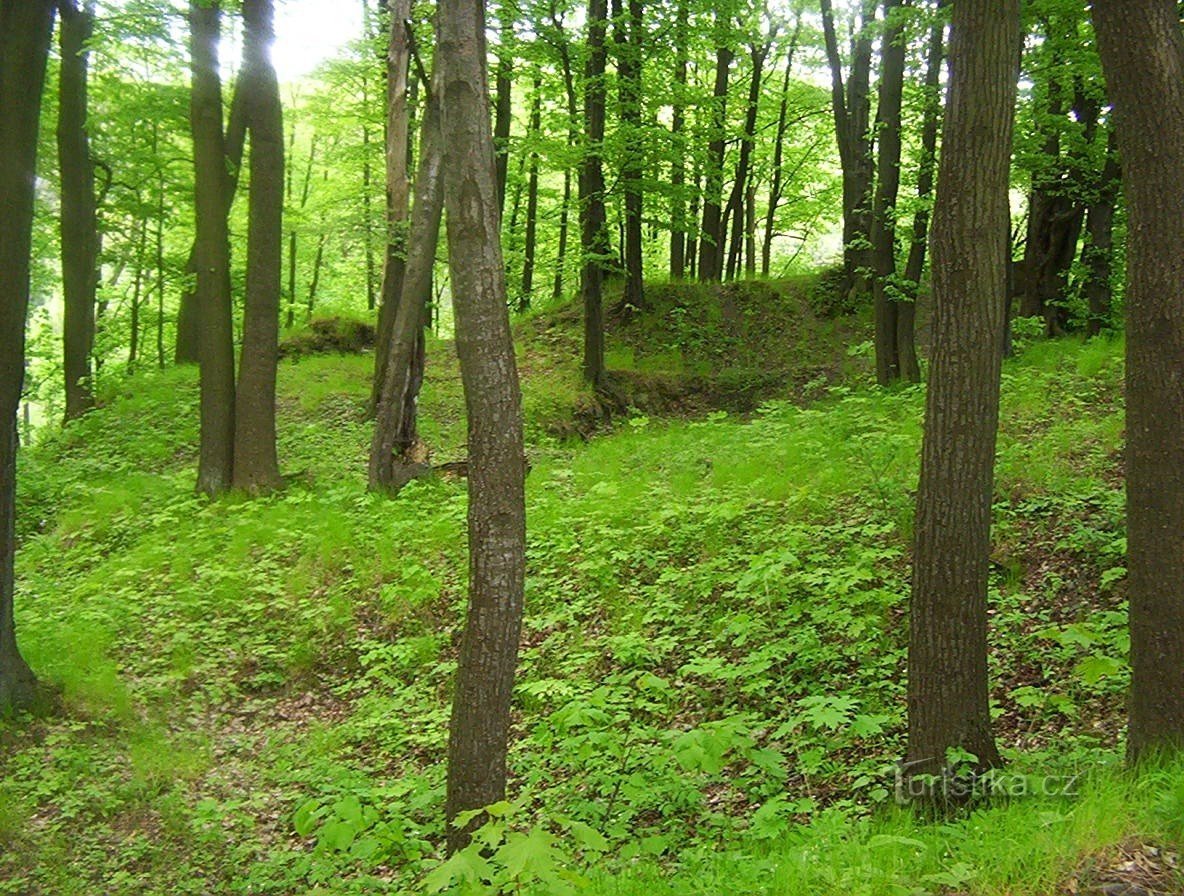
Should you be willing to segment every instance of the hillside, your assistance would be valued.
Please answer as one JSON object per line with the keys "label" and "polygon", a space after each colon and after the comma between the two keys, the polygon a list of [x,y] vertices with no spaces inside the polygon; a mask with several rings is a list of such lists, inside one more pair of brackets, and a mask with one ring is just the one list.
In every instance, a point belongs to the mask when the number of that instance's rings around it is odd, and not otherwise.
{"label": "hillside", "polygon": [[[1184,792],[1178,767],[1130,780],[1119,771],[1127,668],[1123,595],[1122,352],[1119,342],[1044,341],[1026,346],[1005,366],[992,579],[992,695],[1001,745],[1021,776],[1078,775],[1072,796],[1018,797],[934,827],[890,809],[903,732],[908,557],[924,392],[872,389],[859,346],[867,323],[811,304],[806,281],[720,304],[673,291],[657,293],[653,310],[611,322],[615,398],[595,399],[578,383],[575,312],[537,313],[521,326],[529,446],[527,610],[511,760],[517,803],[505,808],[505,834],[486,854],[439,864],[448,695],[465,592],[464,481],[446,478],[416,482],[392,501],[366,494],[368,354],[288,358],[280,368],[280,455],[290,486],[270,499],[206,501],[192,495],[198,394],[192,369],[130,378],[98,410],[64,432],[48,434],[23,455],[17,627],[30,665],[61,688],[61,712],[0,732],[0,892],[28,894],[395,893],[447,888],[487,860],[511,892],[674,893],[1079,893],[1119,875],[1150,887],[1177,886],[1172,856],[1184,834]],[[421,430],[441,460],[464,456],[460,384],[446,344],[432,343]]]}

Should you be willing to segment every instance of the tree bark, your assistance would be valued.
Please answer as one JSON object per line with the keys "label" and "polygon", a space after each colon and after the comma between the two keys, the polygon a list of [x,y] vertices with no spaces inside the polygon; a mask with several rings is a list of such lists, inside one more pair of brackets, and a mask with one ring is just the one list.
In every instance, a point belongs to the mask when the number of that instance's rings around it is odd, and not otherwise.
{"label": "tree bark", "polygon": [[723,235],[721,201],[724,153],[726,146],[727,94],[730,69],[734,54],[727,42],[726,21],[717,11],[717,45],[715,78],[711,108],[710,141],[708,145],[703,204],[703,217],[699,240],[698,279],[705,282],[720,281],[722,274]]}
{"label": "tree bark", "polygon": [[40,108],[53,22],[55,4],[50,0],[0,0],[0,207],[5,211],[0,216],[0,715],[31,706],[37,698],[37,680],[18,650],[14,616],[15,580],[14,574],[18,417],[25,370],[25,328],[30,296],[30,263]]}
{"label": "tree bark", "polygon": [[[474,0],[441,0],[439,53],[444,88],[442,129],[446,171],[445,194],[451,275],[454,286],[458,353],[465,393],[468,420],[470,593],[468,614],[461,646],[450,726],[446,815],[451,822],[461,812],[487,806],[504,798],[511,701],[523,611],[525,552],[524,454],[521,401],[507,306],[500,241],[492,135],[490,131],[483,4]],[[478,820],[464,828],[450,826],[448,847],[453,851],[463,846]]]}
{"label": "tree bark", "polygon": [[899,306],[893,294],[896,269],[895,208],[899,192],[901,147],[901,112],[906,50],[902,24],[897,12],[902,6],[901,0],[884,0],[885,27],[882,40],[880,86],[877,120],[879,139],[878,173],[870,238],[872,249],[876,371],[879,385],[887,386],[901,378],[901,364],[898,344]]}
{"label": "tree bark", "polygon": [[1092,14],[1115,121],[1129,221],[1126,309],[1126,394],[1127,578],[1130,607],[1132,683],[1128,747],[1132,760],[1147,759],[1159,751],[1184,749],[1184,534],[1184,257],[1179,250],[1184,237],[1184,195],[1179,188],[1179,174],[1184,168],[1184,45],[1175,3],[1170,0],[1094,0]]}
{"label": "tree bark", "polygon": [[195,0],[190,5],[192,87],[190,117],[194,148],[197,233],[194,252],[197,278],[196,305],[201,388],[200,409],[201,413],[198,490],[214,497],[231,487],[233,475],[235,384],[229,238],[227,220],[228,203],[218,52],[220,17],[219,4],[205,5]]}
{"label": "tree bark", "polygon": [[405,271],[407,226],[409,217],[410,187],[408,168],[409,142],[408,79],[411,56],[411,48],[408,29],[411,12],[411,0],[392,0],[390,7],[391,24],[387,64],[387,88],[388,92],[386,152],[387,208],[387,239],[375,351],[375,372],[371,390],[370,411],[376,411],[385,374],[385,365]]}
{"label": "tree bark", "polygon": [[624,262],[625,280],[623,301],[626,307],[640,309],[645,307],[644,288],[643,183],[645,158],[642,125],[643,3],[639,0],[614,0],[620,10],[616,18],[617,65],[620,96],[620,111],[624,141],[621,176],[624,199]]}
{"label": "tree bark", "polygon": [[76,419],[92,407],[91,362],[95,331],[95,303],[98,281],[98,228],[95,189],[94,167],[90,154],[88,107],[89,40],[93,32],[93,16],[89,9],[80,9],[74,0],[61,0],[60,42],[61,58],[57,140],[61,179],[61,247],[64,308],[63,335],[66,421]]}
{"label": "tree bark", "polygon": [[583,372],[585,380],[595,387],[600,385],[604,373],[603,268],[609,249],[602,155],[605,129],[605,97],[606,39],[608,0],[589,0],[588,11],[587,59],[585,73],[585,104],[584,108],[586,143],[580,183],[581,229],[583,260],[581,279],[581,290],[584,308],[584,343]]}
{"label": "tree bark", "polygon": [[244,60],[242,88],[245,92],[250,136],[250,192],[243,339],[236,394],[233,487],[255,494],[274,490],[282,485],[277,458],[275,407],[283,240],[284,168],[284,139],[282,107],[276,73],[270,61],[269,49],[274,40],[274,0],[244,0]]}
{"label": "tree bark", "polygon": [[369,486],[372,491],[396,492],[419,472],[415,462],[407,456],[417,439],[417,401],[423,377],[423,348],[426,313],[431,300],[431,285],[444,201],[443,148],[440,130],[441,68],[437,64],[429,92],[422,125],[419,168],[416,175],[408,260],[401,298],[390,345],[390,352],[372,440],[369,465]]}
{"label": "tree bark", "polygon": [[1112,129],[1108,139],[1107,155],[1095,195],[1087,207],[1085,224],[1087,239],[1082,251],[1082,257],[1087,273],[1084,290],[1088,306],[1087,337],[1097,336],[1111,322],[1113,238],[1114,223],[1121,177],[1115,134]]}
{"label": "tree bark", "polygon": [[505,199],[508,177],[509,146],[513,114],[513,53],[511,48],[515,38],[516,0],[501,0],[498,9],[500,39],[497,53],[496,72],[496,90],[494,135],[499,218],[504,212]]}
{"label": "tree bark", "polygon": [[739,154],[731,194],[728,202],[721,234],[730,218],[731,224],[731,237],[726,266],[728,279],[734,279],[739,272],[745,229],[745,219],[744,204],[748,189],[759,104],[763,83],[764,64],[772,45],[772,40],[762,45],[750,46],[752,69],[749,92],[745,112],[744,132],[741,137]]}
{"label": "tree bark", "polygon": [[987,676],[987,590],[993,475],[998,414],[1009,213],[1008,192],[1013,120],[1021,42],[1019,0],[960,0],[952,6],[949,94],[933,226],[933,350],[917,508],[908,668],[908,772],[912,775],[946,772],[948,750],[964,750],[975,756],[978,769],[996,766],[1001,761],[991,731]]}

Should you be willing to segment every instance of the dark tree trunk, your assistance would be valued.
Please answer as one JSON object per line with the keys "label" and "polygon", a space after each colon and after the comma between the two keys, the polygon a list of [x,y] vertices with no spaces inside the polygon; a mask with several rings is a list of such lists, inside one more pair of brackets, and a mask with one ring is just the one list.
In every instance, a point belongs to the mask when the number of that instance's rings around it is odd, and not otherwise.
{"label": "dark tree trunk", "polygon": [[703,204],[703,216],[699,239],[698,277],[700,281],[720,281],[722,274],[723,235],[721,201],[724,153],[726,145],[727,95],[730,69],[734,54],[727,41],[722,13],[717,13],[717,30],[721,39],[717,47],[715,77],[711,110],[710,141],[708,145]]}
{"label": "dark tree trunk", "polygon": [[973,754],[980,769],[1000,762],[991,729],[987,675],[987,583],[1007,258],[1009,164],[1021,38],[1019,0],[961,0],[953,5],[950,57],[951,76],[933,227],[934,343],[917,507],[908,668],[908,771],[912,775],[945,771],[948,751],[959,749]]}
{"label": "dark tree trunk", "polygon": [[411,0],[392,0],[390,6],[391,22],[387,66],[387,87],[388,93],[386,142],[387,220],[387,240],[375,350],[375,369],[369,406],[372,413],[376,410],[385,374],[385,364],[389,354],[389,344],[402,288],[406,257],[406,241],[409,212],[410,190],[408,167],[409,143],[408,81],[411,56],[408,24],[411,14]]}
{"label": "dark tree trunk", "polygon": [[697,238],[700,206],[702,194],[702,180],[699,166],[697,163],[692,171],[691,190],[691,200],[688,215],[689,228],[686,238],[686,249],[684,255],[687,267],[687,276],[691,279],[696,279],[698,275],[698,250],[699,242]]}
{"label": "dark tree trunk", "polygon": [[244,60],[242,89],[247,96],[248,124],[250,135],[250,182],[246,285],[243,336],[236,401],[233,482],[235,487],[251,493],[264,493],[282,485],[277,458],[275,412],[283,233],[282,218],[284,199],[284,138],[281,101],[277,79],[268,54],[274,39],[274,0],[244,0]]}
{"label": "dark tree trunk", "polygon": [[916,307],[927,252],[929,217],[928,201],[933,188],[938,130],[941,117],[941,75],[944,45],[944,24],[939,21],[931,28],[926,66],[925,89],[925,104],[921,131],[921,151],[917,181],[918,206],[914,216],[911,242],[902,287],[906,292],[905,301],[900,302],[897,311],[897,345],[901,376],[907,382],[919,383],[921,376],[916,350],[915,329]]}
{"label": "dark tree trunk", "polygon": [[1088,306],[1087,337],[1097,336],[1103,328],[1111,324],[1113,237],[1114,221],[1121,182],[1121,171],[1118,161],[1116,138],[1112,129],[1109,136],[1106,159],[1094,197],[1087,207],[1085,224],[1087,239],[1082,251],[1082,259],[1087,272],[1084,291]]}
{"label": "dark tree trunk", "polygon": [[727,277],[733,280],[739,273],[745,226],[744,202],[747,196],[759,104],[763,82],[764,63],[771,48],[771,42],[760,46],[751,46],[750,51],[752,73],[745,115],[744,131],[740,143],[740,149],[732,189],[725,216],[725,222],[730,219],[732,227],[730,246],[727,257]]}
{"label": "dark tree trunk", "polygon": [[1130,608],[1132,682],[1128,743],[1131,759],[1151,758],[1157,751],[1184,749],[1184,542],[1184,254],[1184,194],[1179,187],[1180,170],[1184,170],[1184,45],[1175,3],[1170,0],[1095,0],[1091,8],[1103,67],[1113,108],[1129,219],[1126,309],[1126,393],[1127,579]]}
{"label": "dark tree trunk", "polygon": [[[246,136],[246,113],[241,93],[236,84],[224,138],[225,158],[222,169],[224,207],[222,217],[228,217],[233,202],[241,166]],[[200,332],[201,323],[200,300],[194,288],[187,286],[182,294],[178,311],[176,341],[174,359],[176,364],[196,363],[200,361]],[[197,284],[197,248],[196,239],[185,268],[190,276],[186,282]],[[219,82],[219,95],[222,90]]]}
{"label": "dark tree trunk", "polygon": [[843,177],[843,218],[844,262],[847,289],[865,293],[868,285],[865,272],[870,267],[871,257],[867,247],[871,221],[874,168],[872,154],[872,136],[869,129],[870,111],[870,75],[876,0],[862,0],[859,29],[854,41],[849,82],[844,86],[842,60],[835,28],[831,0],[820,0],[827,56],[832,80],[832,104]]}
{"label": "dark tree trunk", "polygon": [[581,290],[584,308],[584,345],[583,372],[585,380],[595,386],[600,386],[604,371],[603,280],[603,263],[609,251],[602,156],[605,130],[605,94],[604,77],[606,65],[605,41],[607,28],[608,0],[589,0],[584,116],[585,120],[586,144],[580,183],[581,228],[583,259],[581,278]]}
{"label": "dark tree trunk", "polygon": [[784,174],[783,170],[784,158],[783,146],[788,126],[788,111],[789,91],[793,68],[793,61],[801,31],[802,19],[799,12],[787,55],[786,68],[781,91],[774,147],[774,157],[768,204],[766,215],[761,258],[761,275],[767,278],[770,274],[772,245],[776,228],[776,214],[782,195]]}
{"label": "dark tree trunk", "polygon": [[92,407],[91,362],[95,331],[95,302],[98,280],[98,230],[93,163],[91,159],[88,126],[88,93],[89,41],[93,31],[93,16],[88,9],[80,9],[74,0],[61,0],[60,46],[61,56],[57,139],[61,179],[61,247],[64,308],[63,333],[65,388],[65,420],[76,419]]}
{"label": "dark tree trunk", "polygon": [[30,263],[40,108],[55,9],[53,0],[0,0],[0,206],[4,211],[0,216],[0,716],[33,705],[37,695],[37,681],[17,648],[14,614],[15,580],[14,573],[18,418],[25,367],[25,327],[30,295]]}
{"label": "dark tree trunk", "polygon": [[614,0],[618,8],[616,19],[616,42],[622,128],[625,137],[622,160],[621,177],[624,196],[624,264],[625,280],[623,301],[627,308],[644,308],[643,185],[645,158],[642,124],[643,3],[639,0]]}
{"label": "dark tree trunk", "polygon": [[206,6],[194,0],[190,8],[192,86],[190,116],[194,147],[197,232],[194,250],[197,283],[196,306],[201,388],[201,415],[198,489],[211,497],[231,488],[233,473],[235,383],[229,240],[227,219],[228,203],[218,52],[221,13],[217,4]]}
{"label": "dark tree trunk", "polygon": [[878,179],[875,192],[874,209],[870,239],[872,246],[876,371],[878,384],[886,386],[900,379],[902,374],[898,342],[899,306],[894,297],[892,281],[896,272],[895,207],[899,191],[901,147],[901,112],[906,48],[902,24],[897,12],[902,6],[901,0],[884,0],[885,26],[882,43],[880,85],[877,119],[879,138]]}
{"label": "dark tree trunk", "polygon": [[530,308],[533,289],[533,281],[537,243],[537,229],[539,182],[539,156],[537,145],[542,136],[541,130],[542,90],[541,77],[536,74],[533,87],[533,98],[530,122],[530,138],[532,142],[529,159],[524,257],[519,310],[524,311]]}
{"label": "dark tree trunk", "polygon": [[369,484],[372,491],[396,492],[420,471],[408,454],[417,441],[417,402],[423,376],[424,325],[431,298],[431,285],[444,199],[443,149],[440,131],[440,68],[437,64],[424,113],[410,237],[408,264],[393,334],[371,447],[369,467]]}
{"label": "dark tree trunk", "polygon": [[497,54],[496,73],[496,93],[494,135],[499,219],[503,216],[508,177],[509,148],[513,113],[513,47],[515,36],[516,0],[502,0],[499,6],[499,29],[500,41]]}
{"label": "dark tree trunk", "polygon": [[144,263],[148,236],[148,218],[141,218],[138,227],[135,274],[133,280],[133,292],[130,311],[128,369],[129,373],[135,369],[139,356],[141,317],[145,267]]}
{"label": "dark tree trunk", "polygon": [[685,256],[687,229],[685,186],[686,182],[686,144],[684,134],[685,126],[686,96],[689,68],[688,52],[689,24],[688,3],[684,0],[679,1],[676,14],[675,51],[678,55],[674,68],[674,85],[671,136],[673,158],[671,164],[671,213],[670,274],[672,279],[681,280],[685,277],[686,260]]}
{"label": "dark tree trunk", "polygon": [[[483,4],[470,0],[440,0],[439,60],[443,70],[443,135],[449,257],[455,300],[457,343],[468,417],[470,594],[468,614],[460,650],[450,729],[446,816],[451,821],[463,812],[484,807],[504,799],[511,702],[523,612],[525,549],[524,449],[520,392],[506,300],[486,78]],[[463,829],[450,825],[448,847],[453,851],[463,846],[478,820]]]}

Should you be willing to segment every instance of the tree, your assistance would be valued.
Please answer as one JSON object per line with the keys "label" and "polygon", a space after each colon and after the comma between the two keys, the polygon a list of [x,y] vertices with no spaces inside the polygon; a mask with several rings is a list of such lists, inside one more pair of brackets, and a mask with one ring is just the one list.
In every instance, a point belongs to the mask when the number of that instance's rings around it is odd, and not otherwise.
{"label": "tree", "polygon": [[212,497],[225,491],[232,485],[234,452],[235,383],[229,237],[227,219],[228,203],[219,58],[220,12],[217,2],[206,6],[199,0],[192,0],[190,12],[192,92],[191,97],[191,131],[193,136],[197,230],[194,251],[196,266],[196,307],[201,389],[200,412],[201,416],[198,489]]}
{"label": "tree", "polygon": [[603,264],[609,250],[605,204],[605,186],[602,162],[605,130],[605,85],[606,53],[605,44],[609,0],[588,0],[587,58],[585,71],[584,110],[586,144],[580,179],[581,239],[583,256],[581,287],[584,310],[584,343],[583,372],[585,380],[595,386],[600,385],[604,372],[603,281]]}
{"label": "tree", "polygon": [[[456,342],[465,392],[469,434],[468,523],[470,560],[469,607],[460,653],[450,727],[446,816],[452,822],[462,812],[488,806],[504,798],[511,700],[523,611],[525,554],[524,454],[521,401],[506,299],[486,70],[484,7],[480,0],[441,0],[438,7],[440,34],[438,50],[443,82],[443,138],[449,255],[456,316]],[[449,827],[449,850],[463,847],[472,828]]]}
{"label": "tree", "polygon": [[281,102],[275,70],[270,62],[269,49],[274,39],[274,13],[272,0],[244,0],[243,14],[245,29],[242,81],[250,140],[250,184],[246,284],[243,337],[234,419],[233,486],[251,493],[270,491],[281,485],[276,448],[275,398],[283,235],[284,173],[284,137]]}
{"label": "tree", "polygon": [[88,124],[88,92],[89,42],[93,32],[93,14],[89,6],[81,9],[74,0],[61,0],[59,37],[61,54],[57,139],[61,181],[61,244],[64,309],[63,333],[66,421],[74,419],[92,408],[91,361],[95,330],[95,300],[97,291],[99,242],[95,189],[94,164],[91,157]]}
{"label": "tree", "polygon": [[717,42],[714,87],[710,109],[711,113],[710,138],[707,150],[702,224],[699,239],[698,279],[702,281],[719,281],[722,275],[723,227],[721,204],[723,180],[724,154],[726,147],[727,102],[729,75],[734,53],[731,46],[730,23],[725,13],[717,11],[715,29]]}
{"label": "tree", "polygon": [[620,99],[620,114],[624,143],[621,170],[621,177],[624,196],[624,255],[625,283],[623,300],[626,306],[639,309],[644,307],[643,179],[645,166],[642,129],[643,7],[641,0],[614,0],[615,35]]}
{"label": "tree", "polygon": [[0,714],[30,706],[36,698],[36,679],[17,648],[14,615],[15,579],[14,575],[18,417],[25,367],[25,326],[30,297],[30,264],[37,150],[41,99],[54,16],[54,0],[0,0],[0,207],[5,211],[0,217]]}
{"label": "tree", "polygon": [[933,226],[933,345],[917,508],[908,668],[908,760],[910,773],[930,774],[945,770],[948,750],[973,753],[980,769],[1000,762],[991,730],[987,681],[987,582],[996,433],[998,417],[1009,212],[1008,195],[1012,129],[1021,38],[1018,0],[960,0],[953,4],[949,91]]}
{"label": "tree", "polygon": [[1132,683],[1128,745],[1131,758],[1143,759],[1163,748],[1184,748],[1184,572],[1184,259],[1179,250],[1184,237],[1184,195],[1179,188],[1179,173],[1184,167],[1184,44],[1176,4],[1170,0],[1094,0],[1092,11],[1108,92],[1113,107],[1129,220],[1127,293],[1126,404],[1127,569],[1130,606]]}

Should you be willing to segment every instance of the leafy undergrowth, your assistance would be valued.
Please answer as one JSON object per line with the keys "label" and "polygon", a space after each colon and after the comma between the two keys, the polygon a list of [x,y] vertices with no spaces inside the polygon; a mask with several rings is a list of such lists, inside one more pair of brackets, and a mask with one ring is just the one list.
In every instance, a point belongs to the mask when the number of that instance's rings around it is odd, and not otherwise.
{"label": "leafy undergrowth", "polygon": [[[197,390],[190,370],[132,379],[99,411],[24,453],[18,628],[30,664],[63,692],[61,714],[0,729],[0,892],[28,894],[348,893],[473,890],[472,879],[494,880],[507,892],[680,893],[1053,893],[1091,860],[1137,841],[1173,849],[1184,825],[1184,795],[1170,769],[1135,780],[1117,773],[1126,664],[1121,473],[1121,346],[1056,342],[1032,346],[1006,366],[992,581],[993,702],[1002,745],[1018,773],[1084,776],[1074,795],[1009,799],[951,823],[928,827],[892,809],[895,761],[902,752],[908,556],[923,398],[920,388],[883,392],[857,384],[823,387],[809,408],[792,391],[742,420],[722,412],[670,423],[635,414],[616,432],[586,444],[561,443],[538,424],[567,374],[541,373],[525,350],[531,455],[527,609],[511,759],[515,798],[484,831],[485,847],[442,865],[439,850],[448,700],[464,598],[464,483],[417,481],[392,502],[365,494],[367,357],[308,357],[281,366],[281,451],[290,487],[269,499],[205,502],[192,495]],[[429,381],[423,433],[444,452],[464,450],[458,382],[445,370]]]}

